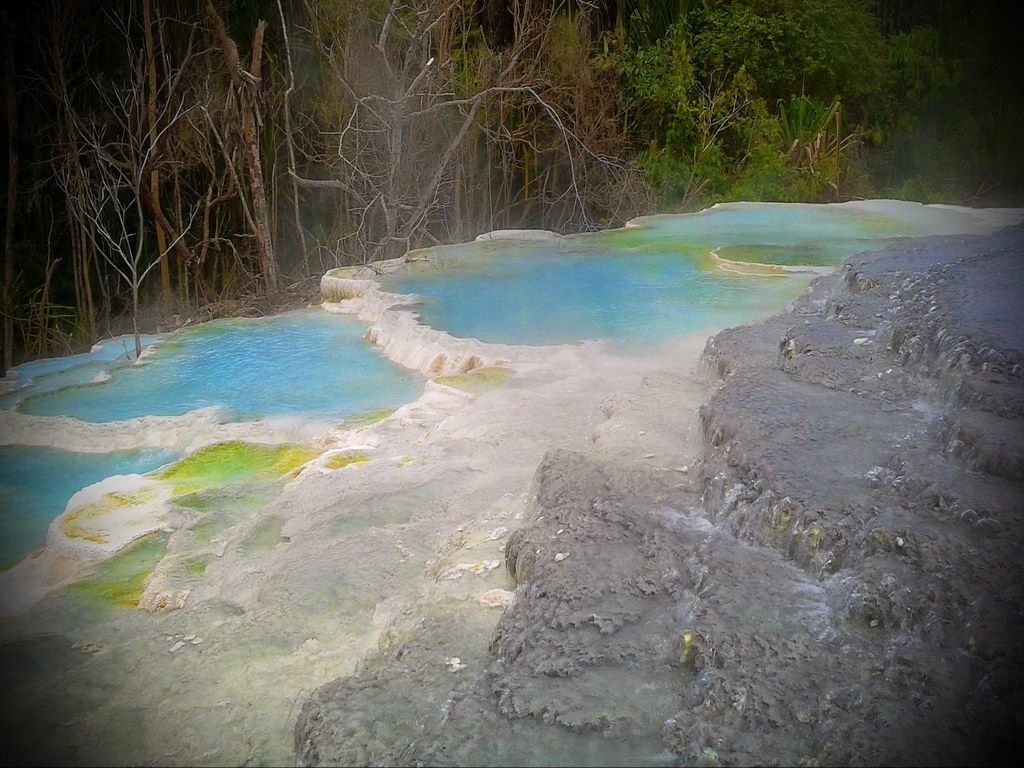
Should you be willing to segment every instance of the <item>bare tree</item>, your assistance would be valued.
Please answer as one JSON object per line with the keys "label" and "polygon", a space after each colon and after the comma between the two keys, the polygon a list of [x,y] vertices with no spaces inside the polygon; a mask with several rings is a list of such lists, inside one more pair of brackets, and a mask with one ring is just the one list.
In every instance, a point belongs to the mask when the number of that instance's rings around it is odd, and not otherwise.
{"label": "bare tree", "polygon": [[[84,219],[96,250],[129,288],[136,355],[142,354],[138,321],[140,287],[150,273],[183,238],[199,210],[198,203],[191,211],[188,222],[171,242],[158,249],[147,248],[145,207],[151,198],[149,184],[158,162],[156,150],[166,134],[176,127],[198,104],[187,104],[180,88],[181,78],[189,57],[185,56],[180,67],[170,72],[164,82],[160,109],[153,116],[146,88],[149,67],[145,51],[133,51],[130,45],[130,18],[112,20],[122,26],[128,57],[123,81],[112,85],[93,82],[94,89],[103,99],[102,109],[85,116],[68,103],[64,106],[76,136],[79,157],[70,158],[65,154],[57,159],[57,181],[65,193],[74,203],[73,210]],[[152,125],[160,126],[157,131],[149,130]]]}
{"label": "bare tree", "polygon": [[347,250],[364,262],[401,255],[419,242],[435,240],[434,225],[446,219],[454,201],[461,205],[466,169],[477,163],[473,155],[477,137],[509,154],[518,138],[511,136],[503,119],[504,103],[530,106],[556,142],[567,172],[557,199],[569,206],[565,217],[578,229],[595,228],[584,200],[587,163],[610,166],[623,164],[590,151],[568,126],[558,108],[544,95],[537,54],[551,30],[558,10],[517,0],[510,4],[516,24],[512,45],[499,53],[486,52],[472,81],[451,62],[453,26],[465,10],[458,0],[393,0],[377,30],[373,30],[352,11],[343,34],[318,36],[338,99],[336,111],[316,123],[322,143],[308,152],[307,157],[324,178],[299,177],[301,185],[335,191],[352,220],[345,238]]}

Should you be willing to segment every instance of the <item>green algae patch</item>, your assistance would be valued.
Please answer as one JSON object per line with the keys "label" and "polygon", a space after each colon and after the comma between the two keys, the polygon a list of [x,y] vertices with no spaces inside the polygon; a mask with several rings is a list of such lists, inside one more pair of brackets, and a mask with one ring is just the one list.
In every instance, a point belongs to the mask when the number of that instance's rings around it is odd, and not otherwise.
{"label": "green algae patch", "polygon": [[284,523],[283,517],[271,516],[259,522],[241,545],[242,550],[247,553],[266,552],[282,541],[281,533]]}
{"label": "green algae patch", "polygon": [[369,461],[371,457],[360,454],[355,455],[351,454],[340,453],[329,457],[325,464],[326,468],[332,470],[339,469],[354,464]]}
{"label": "green algae patch", "polygon": [[169,534],[161,532],[141,537],[112,557],[102,562],[87,576],[66,587],[68,592],[80,599],[93,604],[120,608],[135,609],[144,591],[146,578],[165,555]]}
{"label": "green algae patch", "polygon": [[436,383],[457,388],[475,394],[480,394],[504,385],[514,374],[513,370],[500,366],[490,366],[477,369],[469,373],[452,376],[438,377],[434,379]]}
{"label": "green algae patch", "polygon": [[269,446],[237,442],[230,442],[212,445],[201,449],[175,464],[158,477],[172,484],[176,495],[191,493],[206,488],[228,485],[252,479],[281,477],[318,455],[317,451],[290,445]]}
{"label": "green algae patch", "polygon": [[146,487],[134,493],[126,493],[112,492],[107,494],[98,501],[80,508],[61,518],[59,525],[62,533],[69,538],[76,538],[102,544],[108,542],[108,531],[98,529],[93,525],[96,520],[124,507],[140,506],[154,499],[156,494],[152,487]]}
{"label": "green algae patch", "polygon": [[406,456],[394,465],[399,468],[414,465],[425,465],[426,461],[424,459],[417,457],[412,457]]}
{"label": "green algae patch", "polygon": [[181,559],[178,564],[185,574],[192,576],[199,576],[203,574],[211,561],[211,556],[188,556]]}
{"label": "green algae patch", "polygon": [[392,408],[387,408],[362,414],[355,415],[349,417],[344,420],[343,425],[346,428],[355,428],[370,425],[381,421],[394,413],[396,409]]}

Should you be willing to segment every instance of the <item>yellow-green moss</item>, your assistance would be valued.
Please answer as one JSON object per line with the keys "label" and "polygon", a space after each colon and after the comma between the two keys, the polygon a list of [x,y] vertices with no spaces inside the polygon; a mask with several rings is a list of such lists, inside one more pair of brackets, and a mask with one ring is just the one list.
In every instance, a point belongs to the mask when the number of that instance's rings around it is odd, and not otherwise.
{"label": "yellow-green moss", "polygon": [[783,532],[788,526],[792,516],[791,512],[785,508],[779,510],[776,523],[776,529]]}
{"label": "yellow-green moss", "polygon": [[872,536],[876,544],[876,549],[884,549],[887,542],[886,536],[884,532],[876,529],[876,530],[872,532]]}
{"label": "yellow-green moss", "polygon": [[146,487],[135,493],[127,494],[115,492],[108,493],[99,500],[83,507],[69,514],[61,520],[60,525],[62,531],[66,536],[105,544],[107,538],[102,531],[91,530],[85,526],[87,522],[103,516],[115,510],[130,506],[140,505],[152,499],[155,494],[153,487]]}
{"label": "yellow-green moss", "polygon": [[89,575],[67,587],[69,592],[79,598],[92,603],[123,608],[136,608],[143,592],[146,578],[165,555],[169,535],[165,533],[155,533],[140,538],[112,557],[98,565]]}
{"label": "yellow-green moss", "polygon": [[439,377],[435,379],[437,383],[457,388],[475,394],[480,394],[484,392],[504,385],[514,374],[513,370],[500,366],[489,366],[480,368],[461,375]]}
{"label": "yellow-green moss", "polygon": [[371,457],[364,455],[358,455],[339,453],[328,458],[325,465],[329,470],[339,469],[352,464],[368,461]]}
{"label": "yellow-green moss", "polygon": [[383,409],[363,414],[352,416],[345,419],[344,424],[345,428],[354,428],[364,426],[375,423],[384,419],[394,413],[396,409],[391,408],[389,409]]}
{"label": "yellow-green moss", "polygon": [[682,634],[679,656],[679,662],[684,665],[694,665],[696,658],[696,649],[694,641],[694,634],[691,630]]}
{"label": "yellow-green moss", "polygon": [[822,536],[822,529],[815,527],[810,529],[809,534],[809,541],[812,554],[818,550]]}
{"label": "yellow-green moss", "polygon": [[424,459],[417,457],[407,457],[403,457],[395,466],[398,467],[404,467],[410,465],[422,465],[426,463]]}
{"label": "yellow-green moss", "polygon": [[161,479],[172,483],[176,496],[207,488],[231,484],[259,477],[280,477],[305,463],[317,455],[316,451],[292,445],[269,446],[238,442],[230,442],[212,445],[199,450],[177,463],[160,475]]}
{"label": "yellow-green moss", "polygon": [[187,574],[197,576],[204,573],[210,561],[210,556],[192,556],[183,558],[179,561],[179,565]]}

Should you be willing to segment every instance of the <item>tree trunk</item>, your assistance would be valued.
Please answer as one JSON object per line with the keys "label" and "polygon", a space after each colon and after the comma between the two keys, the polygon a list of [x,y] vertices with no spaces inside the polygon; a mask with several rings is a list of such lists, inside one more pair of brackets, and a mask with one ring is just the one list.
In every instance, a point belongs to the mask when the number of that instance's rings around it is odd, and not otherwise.
{"label": "tree trunk", "polygon": [[90,244],[86,227],[83,222],[80,227],[83,280],[83,287],[86,306],[87,319],[91,343],[97,340],[96,314],[92,290],[92,285],[90,273],[91,268],[90,257]]}
{"label": "tree trunk", "polygon": [[[149,92],[147,108],[148,126],[151,148],[150,162],[155,165],[150,175],[150,205],[153,211],[160,211],[159,184],[159,172],[155,166],[158,153],[156,116],[157,110],[157,83],[155,47],[152,32],[152,15],[151,10],[152,0],[144,0],[143,9]],[[164,306],[169,307],[173,300],[170,277],[169,255],[166,243],[166,231],[159,219],[154,219],[154,225],[160,257],[161,295]]]}
{"label": "tree trunk", "polygon": [[136,360],[138,360],[141,354],[141,341],[138,323],[139,305],[138,293],[139,283],[137,279],[132,282],[132,317],[135,349],[136,355]]}
{"label": "tree trunk", "polygon": [[48,261],[38,309],[39,316],[38,343],[38,355],[46,357],[49,353],[49,291],[52,278],[60,259]]}
{"label": "tree trunk", "polygon": [[291,180],[296,231],[302,256],[304,271],[308,276],[308,254],[305,234],[300,214],[299,189],[297,175],[294,142],[290,117],[290,111],[291,107],[290,98],[295,89],[294,73],[292,67],[289,39],[281,2],[278,0],[278,8],[281,19],[281,26],[284,39],[289,76],[289,84],[284,93],[284,100],[283,107],[285,126],[285,138],[288,157],[288,164]]}
{"label": "tree trunk", "polygon": [[250,71],[243,69],[240,63],[237,46],[229,36],[223,21],[211,0],[207,0],[206,9],[219,43],[230,76],[239,114],[241,146],[247,167],[252,199],[252,214],[257,251],[263,274],[265,289],[268,293],[277,291],[277,269],[272,243],[265,186],[259,147],[259,93],[263,40],[267,23],[261,20],[257,26],[252,47]]}
{"label": "tree trunk", "polygon": [[13,365],[13,315],[14,243],[13,239],[17,202],[17,190],[18,158],[16,138],[17,134],[17,103],[14,79],[13,33],[7,11],[2,11],[2,24],[6,33],[5,37],[6,57],[5,68],[6,72],[5,83],[9,148],[7,203],[4,244],[3,299],[3,354],[1,375],[6,375],[7,370]]}

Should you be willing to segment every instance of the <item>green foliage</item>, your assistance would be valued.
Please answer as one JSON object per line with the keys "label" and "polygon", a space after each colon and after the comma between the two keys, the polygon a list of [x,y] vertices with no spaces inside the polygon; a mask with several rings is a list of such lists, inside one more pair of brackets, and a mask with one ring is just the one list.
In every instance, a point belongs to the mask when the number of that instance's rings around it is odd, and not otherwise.
{"label": "green foliage", "polygon": [[807,95],[828,100],[840,94],[854,111],[867,110],[866,102],[878,97],[883,77],[883,46],[878,24],[866,3],[840,0],[752,0],[702,9],[694,14],[691,27],[693,58],[702,65],[698,77],[708,77],[715,72],[734,73],[744,66],[757,83],[759,96],[771,103],[795,95]]}
{"label": "green foliage", "polygon": [[825,201],[840,199],[856,185],[857,193],[866,192],[861,137],[880,141],[882,116],[889,114],[894,82],[880,25],[868,3],[800,0],[742,0],[730,3],[682,4],[680,14],[660,39],[645,44],[643,34],[635,34],[620,56],[631,134],[638,148],[637,158],[662,209],[690,209],[719,200],[746,199]]}
{"label": "green foliage", "polygon": [[695,110],[691,102],[696,86],[693,67],[690,61],[686,31],[681,27],[677,26],[670,29],[667,35],[652,45],[629,49],[622,55],[622,68],[628,112],[627,117],[628,127],[636,137],[662,146],[685,139],[688,126],[692,120]]}

